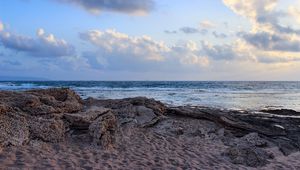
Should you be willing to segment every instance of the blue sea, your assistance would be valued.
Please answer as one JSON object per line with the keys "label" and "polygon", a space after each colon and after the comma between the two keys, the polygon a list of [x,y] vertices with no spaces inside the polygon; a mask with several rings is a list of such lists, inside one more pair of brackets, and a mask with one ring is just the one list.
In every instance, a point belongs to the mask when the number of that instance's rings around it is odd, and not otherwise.
{"label": "blue sea", "polygon": [[280,108],[292,109],[300,111],[300,82],[248,82],[236,81],[232,82],[208,81],[2,81],[0,84],[0,90],[12,90],[19,91],[31,89],[41,89],[53,87],[68,87],[75,90],[82,98],[92,97],[100,99],[117,99],[130,97],[143,96],[159,100],[166,104],[174,106],[182,105],[203,106],[219,108],[245,110],[256,110],[272,108],[273,109],[282,109]]}

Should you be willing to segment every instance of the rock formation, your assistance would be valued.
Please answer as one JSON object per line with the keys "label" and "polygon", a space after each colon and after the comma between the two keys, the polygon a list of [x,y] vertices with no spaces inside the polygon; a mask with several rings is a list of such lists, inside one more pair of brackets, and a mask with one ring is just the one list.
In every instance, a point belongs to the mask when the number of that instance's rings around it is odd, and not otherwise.
{"label": "rock formation", "polygon": [[[92,145],[96,145],[100,149],[129,149],[131,140],[142,140],[145,138],[152,140],[161,139],[167,142],[169,138],[173,141],[180,140],[188,141],[195,138],[203,138],[208,140],[221,142],[227,149],[221,154],[235,164],[242,164],[246,166],[257,167],[267,165],[275,156],[268,152],[266,148],[275,146],[279,148],[282,153],[286,155],[299,151],[300,147],[300,127],[299,129],[300,119],[297,118],[298,112],[289,110],[265,110],[261,112],[253,112],[224,110],[202,107],[180,106],[182,107],[168,107],[158,101],[142,97],[112,100],[99,100],[91,98],[83,100],[73,91],[69,89],[48,89],[44,90],[33,90],[21,92],[0,91],[0,147],[16,146],[25,145],[39,141],[50,143],[58,143],[66,141],[71,141],[75,138],[81,135]],[[146,137],[144,133],[149,134]]]}

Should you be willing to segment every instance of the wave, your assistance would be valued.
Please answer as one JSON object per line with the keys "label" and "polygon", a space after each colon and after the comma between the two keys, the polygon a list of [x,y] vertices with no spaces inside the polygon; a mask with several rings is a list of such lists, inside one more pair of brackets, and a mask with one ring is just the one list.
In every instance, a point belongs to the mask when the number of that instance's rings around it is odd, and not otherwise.
{"label": "wave", "polygon": [[110,98],[114,99],[132,97],[143,96],[159,100],[167,104],[176,105],[198,105],[223,108],[246,109],[250,108],[251,109],[256,108],[260,109],[267,106],[281,106],[289,109],[300,110],[300,82],[102,82],[92,81],[88,82],[62,81],[49,81],[27,82],[29,81],[15,82],[12,81],[8,82],[0,82],[0,90],[15,90],[42,89],[52,87],[69,87],[75,90],[83,98],[91,97],[105,99]]}
{"label": "wave", "polygon": [[42,89],[50,87],[48,86],[43,86],[32,83],[20,83],[4,82],[0,82],[0,90],[23,90],[34,89],[38,88],[36,89]]}

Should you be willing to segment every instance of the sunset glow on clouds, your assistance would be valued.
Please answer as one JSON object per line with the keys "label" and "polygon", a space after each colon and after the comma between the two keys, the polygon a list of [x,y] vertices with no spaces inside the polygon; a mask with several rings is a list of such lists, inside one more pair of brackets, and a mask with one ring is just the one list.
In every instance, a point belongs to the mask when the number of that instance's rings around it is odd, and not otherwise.
{"label": "sunset glow on clouds", "polygon": [[[12,1],[0,1],[0,76],[8,75],[13,76],[18,75],[43,77],[51,79],[65,79],[84,80],[88,79],[103,80],[299,80],[300,67],[300,3],[295,0],[218,0],[212,2],[196,1],[170,1],[135,0],[129,1],[116,0],[106,1],[102,0],[94,1],[72,0],[46,0],[42,2],[35,0],[24,1],[16,0]],[[215,10],[222,17],[212,18],[197,9],[194,4],[198,4],[199,8]],[[191,9],[185,13],[185,9]]]}

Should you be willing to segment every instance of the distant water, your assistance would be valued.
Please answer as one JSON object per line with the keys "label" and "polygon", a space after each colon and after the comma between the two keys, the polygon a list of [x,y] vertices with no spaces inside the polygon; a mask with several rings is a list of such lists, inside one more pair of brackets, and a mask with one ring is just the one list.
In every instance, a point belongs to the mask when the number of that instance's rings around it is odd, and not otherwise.
{"label": "distant water", "polygon": [[7,82],[0,82],[0,90],[25,90],[37,88],[62,87],[70,87],[79,93],[83,98],[92,97],[102,99],[115,99],[140,96],[144,96],[156,99],[170,105],[196,105],[213,107],[231,109],[255,110],[267,108],[285,108],[300,111],[300,82],[218,82],[211,81],[207,82],[203,81],[123,81],[33,81],[16,81],[18,82],[11,81]]}

